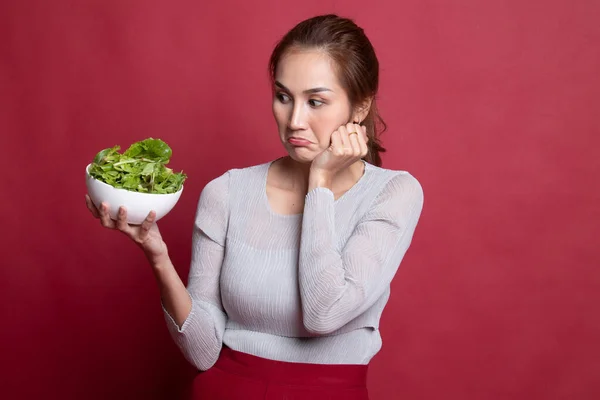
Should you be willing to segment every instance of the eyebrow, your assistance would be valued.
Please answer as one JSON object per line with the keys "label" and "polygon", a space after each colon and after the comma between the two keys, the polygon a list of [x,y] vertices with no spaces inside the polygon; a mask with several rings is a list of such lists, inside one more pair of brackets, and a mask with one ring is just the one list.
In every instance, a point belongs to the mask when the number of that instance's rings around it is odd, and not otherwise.
{"label": "eyebrow", "polygon": [[[308,89],[303,91],[304,94],[310,94],[322,92],[332,92],[332,90],[328,88],[324,87],[316,87],[318,88],[314,88]],[[281,83],[279,81],[275,81],[275,85],[280,88],[288,92],[290,92],[290,90]]]}

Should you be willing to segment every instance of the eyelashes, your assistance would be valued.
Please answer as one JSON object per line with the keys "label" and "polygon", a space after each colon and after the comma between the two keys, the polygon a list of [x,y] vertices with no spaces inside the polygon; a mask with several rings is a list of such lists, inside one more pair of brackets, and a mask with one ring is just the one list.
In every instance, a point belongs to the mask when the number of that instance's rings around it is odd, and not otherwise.
{"label": "eyelashes", "polygon": [[[292,101],[291,97],[285,93],[281,92],[274,94],[278,101],[282,103],[282,104],[286,104]],[[326,104],[324,101],[316,99],[309,99],[307,103],[308,103],[311,108],[317,108],[321,107]]]}
{"label": "eyelashes", "polygon": [[279,92],[274,96],[282,103],[287,103],[292,100],[291,99],[287,94]]}

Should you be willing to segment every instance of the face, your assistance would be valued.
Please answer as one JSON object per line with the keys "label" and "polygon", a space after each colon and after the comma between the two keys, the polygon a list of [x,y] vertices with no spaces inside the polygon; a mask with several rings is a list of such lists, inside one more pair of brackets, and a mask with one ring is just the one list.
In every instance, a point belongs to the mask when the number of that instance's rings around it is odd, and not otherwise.
{"label": "face", "polygon": [[281,141],[292,159],[305,163],[309,163],[320,153],[328,148],[330,144],[330,137],[334,131],[351,120],[351,107],[346,93],[339,83],[333,67],[332,60],[324,53],[313,50],[287,52],[278,63],[274,85],[273,112],[278,128]]}

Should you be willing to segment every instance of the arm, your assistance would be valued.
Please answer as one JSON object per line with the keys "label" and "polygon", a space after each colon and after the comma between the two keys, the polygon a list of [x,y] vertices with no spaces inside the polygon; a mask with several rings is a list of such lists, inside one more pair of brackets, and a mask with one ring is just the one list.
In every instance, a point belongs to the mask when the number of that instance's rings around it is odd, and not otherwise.
{"label": "arm", "polygon": [[191,264],[187,287],[182,290],[178,284],[169,282],[176,280],[174,269],[167,268],[162,279],[161,291],[163,308],[169,332],[187,360],[201,370],[206,370],[213,366],[221,351],[223,335],[227,317],[221,304],[219,282],[221,267],[224,255],[225,241],[228,219],[228,173],[208,183],[202,192],[198,206],[194,226]]}
{"label": "arm", "polygon": [[423,205],[423,191],[417,180],[409,174],[399,174],[391,179],[365,216],[361,220],[341,252],[335,249],[335,234],[334,197],[329,187],[317,185],[307,194],[304,211],[300,255],[299,280],[305,329],[316,334],[328,334],[340,328],[372,306],[389,286],[411,242]]}

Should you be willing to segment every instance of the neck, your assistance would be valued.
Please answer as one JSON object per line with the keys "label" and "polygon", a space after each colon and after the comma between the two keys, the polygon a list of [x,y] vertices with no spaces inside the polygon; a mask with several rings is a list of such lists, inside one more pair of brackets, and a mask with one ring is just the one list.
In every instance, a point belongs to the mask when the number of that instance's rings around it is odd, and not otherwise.
{"label": "neck", "polygon": [[293,160],[291,157],[287,156],[280,160],[281,171],[283,172],[287,186],[289,185],[290,189],[295,189],[301,191],[305,191],[308,186],[308,181],[310,173],[310,163],[303,163]]}
{"label": "neck", "polygon": [[[308,187],[311,163],[303,163],[293,160],[291,157],[287,156],[281,160],[281,164],[284,168],[287,179],[291,186],[305,191]],[[359,160],[347,168],[336,175],[333,182],[334,190],[338,190],[345,191],[349,187],[353,186],[362,176],[364,172],[363,162]]]}
{"label": "neck", "polygon": [[304,163],[293,160],[291,157],[287,156],[283,160],[286,167],[294,176],[300,180],[307,180],[310,174],[310,170],[311,164],[309,163]]}

